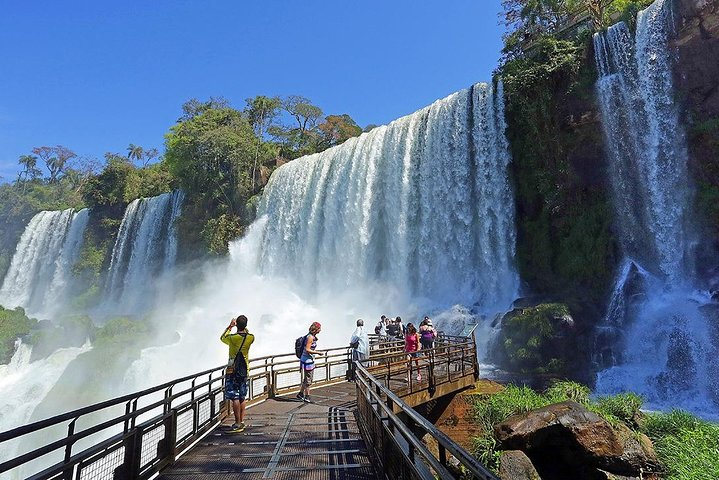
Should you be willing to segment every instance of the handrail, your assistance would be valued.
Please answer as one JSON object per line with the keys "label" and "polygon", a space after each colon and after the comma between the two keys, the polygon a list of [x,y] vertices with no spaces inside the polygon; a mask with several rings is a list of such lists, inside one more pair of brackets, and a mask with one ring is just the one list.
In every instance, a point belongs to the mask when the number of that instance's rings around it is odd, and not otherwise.
{"label": "handrail", "polygon": [[186,381],[224,369],[226,366],[224,365],[219,367],[215,367],[196,374],[190,375],[144,390],[125,395],[117,398],[101,402],[52,417],[12,429],[4,432],[0,432],[0,443],[7,440],[23,435],[72,419],[107,408],[118,405],[127,401],[161,391],[167,388]]}
{"label": "handrail", "polygon": [[[226,364],[180,378],[143,390],[81,408],[0,433],[0,444],[63,425],[68,433],[59,438],[46,436],[45,444],[0,463],[0,473],[20,467],[41,458],[44,464],[32,468],[45,468],[32,479],[79,478],[97,464],[123,472],[123,478],[148,478],[173,461],[197,439],[220,422],[230,411],[222,406]],[[370,371],[387,368],[387,384],[394,365],[407,362],[389,361],[403,355],[403,341],[371,335],[371,362],[378,364],[372,367],[353,362],[363,374],[355,376],[358,390],[369,391],[374,403],[382,403],[382,418],[392,420],[394,430],[401,432],[412,451],[418,453],[434,471],[444,474],[447,466],[442,460],[434,459],[420,440],[410,435],[412,430],[399,424],[397,414],[392,411],[392,404],[397,405],[407,412],[414,412],[409,418],[417,424],[418,415],[376,377]],[[256,402],[299,387],[301,381],[295,353],[284,353],[250,359],[248,373],[248,402]],[[474,342],[466,337],[439,335],[433,349],[424,352],[429,360],[428,375],[430,382],[429,390],[432,394],[436,380],[432,374],[433,362],[446,362],[448,373],[450,363],[461,353],[462,376],[469,356],[476,357]],[[349,347],[337,347],[324,350],[325,355],[316,359],[315,384],[319,385],[343,379],[351,364]],[[443,434],[421,427],[438,438],[441,451],[448,451],[463,464],[469,462],[470,457]],[[106,431],[108,438],[78,452],[72,451],[79,441]],[[107,411],[88,426],[76,431],[76,423],[81,417]],[[124,413],[108,419],[109,408],[124,406]],[[65,459],[48,466],[50,459],[46,455],[63,453]],[[417,464],[412,469],[419,475],[428,467]],[[153,417],[138,423],[140,416]],[[123,448],[124,456],[113,455]],[[151,400],[147,405],[137,406],[147,399]]]}
{"label": "handrail", "polygon": [[[443,462],[442,458],[448,452],[456,458],[462,466],[468,470],[476,478],[484,480],[499,480],[494,474],[441,431],[407,404],[397,395],[381,383],[367,368],[362,362],[355,362],[358,374],[358,404],[369,397],[371,403],[380,407],[384,411],[378,415],[387,430],[393,433],[391,436],[395,443],[395,448],[399,448],[404,453],[406,458],[414,463],[412,450],[405,452],[402,446],[395,437],[394,431],[398,430],[406,441],[415,449],[421,453],[423,458],[428,462],[439,478],[455,478],[446,469],[446,457]],[[418,427],[435,439],[439,445],[440,459],[435,458],[418,439],[415,434],[408,434],[410,431],[394,412],[392,405],[397,405],[408,418],[414,426]],[[427,478],[435,478],[433,473]],[[367,419],[363,419],[366,427]]]}

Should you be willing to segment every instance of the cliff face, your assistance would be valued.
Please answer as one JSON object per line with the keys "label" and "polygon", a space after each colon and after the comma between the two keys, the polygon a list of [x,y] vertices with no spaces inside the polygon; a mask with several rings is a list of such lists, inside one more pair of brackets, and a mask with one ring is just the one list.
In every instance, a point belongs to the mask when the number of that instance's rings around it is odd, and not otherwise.
{"label": "cliff face", "polygon": [[696,204],[704,244],[699,247],[700,255],[707,258],[700,258],[699,265],[705,267],[704,276],[713,279],[715,289],[719,284],[719,274],[716,270],[716,258],[719,242],[719,2],[715,0],[676,0],[677,22],[677,33],[675,44],[678,54],[675,77],[678,96],[683,105],[690,157],[690,169],[697,186]]}

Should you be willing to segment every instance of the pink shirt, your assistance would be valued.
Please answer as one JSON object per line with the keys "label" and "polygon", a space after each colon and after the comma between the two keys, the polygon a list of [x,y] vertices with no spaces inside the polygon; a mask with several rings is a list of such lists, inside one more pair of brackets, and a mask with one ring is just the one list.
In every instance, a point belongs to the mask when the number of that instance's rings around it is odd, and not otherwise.
{"label": "pink shirt", "polygon": [[405,352],[414,352],[419,350],[418,345],[419,341],[418,340],[419,336],[415,333],[416,334],[408,335],[410,334],[405,335]]}

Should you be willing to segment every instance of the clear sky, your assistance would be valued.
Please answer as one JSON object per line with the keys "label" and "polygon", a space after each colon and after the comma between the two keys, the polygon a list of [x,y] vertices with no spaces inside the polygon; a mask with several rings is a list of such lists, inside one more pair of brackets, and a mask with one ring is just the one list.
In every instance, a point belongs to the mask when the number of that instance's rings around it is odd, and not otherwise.
{"label": "clear sky", "polygon": [[125,153],[129,143],[162,148],[163,136],[181,113],[181,105],[188,99],[223,95],[237,108],[244,108],[244,99],[257,95],[304,95],[327,114],[349,114],[361,126],[387,123],[475,82],[488,81],[500,55],[502,29],[498,24],[501,0],[368,0],[362,1],[294,0],[127,0],[112,2],[93,0],[0,0],[0,177],[6,182],[16,177],[18,157],[36,146],[61,144],[81,155],[101,158],[106,151]]}

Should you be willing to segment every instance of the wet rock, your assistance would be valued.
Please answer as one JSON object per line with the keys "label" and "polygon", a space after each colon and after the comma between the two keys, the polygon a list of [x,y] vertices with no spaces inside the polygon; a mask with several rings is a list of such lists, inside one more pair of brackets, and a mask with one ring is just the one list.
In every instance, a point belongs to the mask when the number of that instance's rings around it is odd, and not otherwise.
{"label": "wet rock", "polygon": [[516,450],[508,450],[501,453],[500,462],[499,477],[503,480],[541,480],[541,479],[530,459],[522,451]]}
{"label": "wet rock", "polygon": [[527,454],[543,479],[548,480],[552,478],[593,478],[588,472],[598,469],[617,475],[638,476],[644,471],[653,471],[657,469],[658,461],[648,438],[636,435],[626,427],[613,427],[602,418],[575,402],[567,401],[532,411],[522,415],[515,415],[494,427],[495,436],[505,448],[521,450]]}

